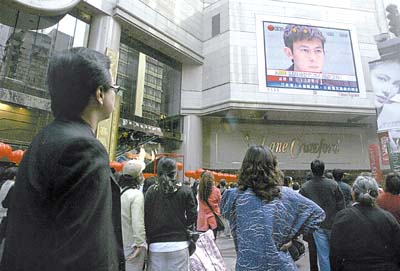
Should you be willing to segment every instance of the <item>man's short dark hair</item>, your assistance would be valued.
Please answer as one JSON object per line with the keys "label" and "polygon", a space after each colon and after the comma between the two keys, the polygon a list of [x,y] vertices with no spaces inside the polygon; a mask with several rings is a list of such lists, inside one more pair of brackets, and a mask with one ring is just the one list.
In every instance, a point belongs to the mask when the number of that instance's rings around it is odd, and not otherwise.
{"label": "man's short dark hair", "polygon": [[324,162],[320,160],[317,159],[311,162],[311,170],[314,176],[319,176],[319,177],[323,176],[325,168]]}
{"label": "man's short dark hair", "polygon": [[292,180],[292,177],[290,176],[285,176],[284,179],[284,184],[283,185],[288,187],[290,184]]}
{"label": "man's short dark hair", "polygon": [[2,180],[6,181],[7,180],[13,180],[16,176],[18,171],[18,167],[10,167],[5,169],[2,175]]}
{"label": "man's short dark hair", "polygon": [[388,174],[385,181],[386,183],[385,187],[385,191],[390,193],[394,195],[396,195],[400,194],[400,174],[396,172],[393,172]]}
{"label": "man's short dark hair", "polygon": [[335,180],[337,181],[341,181],[344,175],[344,174],[343,170],[339,169],[334,169],[332,173]]}
{"label": "man's short dark hair", "polygon": [[110,88],[111,82],[111,76],[109,71],[110,67],[110,61],[108,57],[92,49],[79,47],[62,51],[50,58],[48,72],[48,87],[51,99],[51,108],[55,117],[61,117],[69,119],[75,119],[79,118],[84,109],[88,104],[91,95],[95,94],[98,87],[102,86],[106,91]]}
{"label": "man's short dark hair", "polygon": [[310,26],[304,25],[300,25],[288,24],[285,28],[283,37],[285,46],[293,50],[293,43],[297,41],[306,40],[310,40],[317,39],[321,41],[322,45],[323,49],[324,48],[324,44],[326,40],[322,33],[318,28]]}

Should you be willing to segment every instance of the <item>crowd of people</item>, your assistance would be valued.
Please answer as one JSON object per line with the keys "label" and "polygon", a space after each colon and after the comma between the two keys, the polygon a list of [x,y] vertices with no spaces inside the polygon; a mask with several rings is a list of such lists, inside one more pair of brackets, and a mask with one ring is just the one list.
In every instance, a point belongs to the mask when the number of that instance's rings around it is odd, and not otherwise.
{"label": "crowd of people", "polygon": [[287,270],[298,270],[291,249],[301,236],[309,243],[310,270],[389,270],[400,270],[400,175],[394,172],[387,175],[383,192],[371,174],[364,173],[357,177],[351,187],[343,181],[344,171],[334,169],[331,176],[326,174],[324,161],[318,160],[311,161],[312,174],[304,184],[295,183],[279,169],[277,158],[267,146],[251,146],[245,153],[236,187],[229,187],[222,180],[217,188],[212,173],[206,170],[202,173],[198,182],[183,184],[178,177],[177,163],[174,159],[166,157],[157,160],[157,176],[144,180],[143,171],[146,166],[141,160],[131,160],[125,163],[121,174],[112,174],[106,150],[96,138],[94,132],[99,121],[107,118],[112,111],[117,90],[109,73],[110,63],[107,57],[93,50],[85,48],[73,48],[55,56],[49,62],[48,83],[55,120],[35,137],[18,168],[10,168],[2,175],[0,197],[3,208],[0,235],[3,248],[0,269],[11,271],[35,270],[46,271],[94,271],[140,270],[157,271],[187,271],[191,269],[190,253],[194,253],[193,244],[193,232],[206,232],[201,236],[212,235],[212,243],[218,236],[217,231],[224,229],[227,236],[232,235],[237,255],[236,271]]}

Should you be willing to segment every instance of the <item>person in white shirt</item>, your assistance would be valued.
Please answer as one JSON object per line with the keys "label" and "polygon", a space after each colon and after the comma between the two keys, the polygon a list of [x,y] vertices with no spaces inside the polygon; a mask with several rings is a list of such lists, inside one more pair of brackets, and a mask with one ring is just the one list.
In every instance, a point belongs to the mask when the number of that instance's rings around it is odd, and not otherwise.
{"label": "person in white shirt", "polygon": [[143,161],[135,160],[130,160],[124,165],[122,175],[120,176],[119,183],[121,187],[121,213],[122,231],[124,251],[126,262],[126,271],[139,271],[143,270],[144,263],[147,249],[144,219],[144,198],[143,194],[139,189],[144,179],[142,172],[145,168],[145,164]]}

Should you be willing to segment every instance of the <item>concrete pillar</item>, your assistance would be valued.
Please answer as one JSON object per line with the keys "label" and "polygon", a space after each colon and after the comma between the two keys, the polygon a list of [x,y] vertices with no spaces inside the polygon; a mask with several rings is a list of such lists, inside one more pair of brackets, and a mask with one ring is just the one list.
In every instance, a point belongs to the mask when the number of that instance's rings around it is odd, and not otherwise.
{"label": "concrete pillar", "polygon": [[138,67],[137,82],[136,88],[135,109],[135,115],[141,117],[143,117],[143,108],[144,94],[145,90],[144,88],[145,84],[146,66],[146,55],[140,52],[139,55]]}
{"label": "concrete pillar", "polygon": [[184,140],[183,144],[184,148],[183,147],[184,157],[184,171],[189,170],[195,170],[202,166],[202,121],[200,117],[195,115],[188,115],[184,117]]}
{"label": "concrete pillar", "polygon": [[89,38],[88,47],[96,50],[102,53],[106,53],[106,48],[109,48],[116,52],[119,52],[120,39],[121,33],[121,25],[113,17],[106,15],[97,15],[99,16],[94,16],[91,25],[91,29]]}
{"label": "concrete pillar", "polygon": [[[98,15],[93,18],[91,26],[91,30],[89,38],[88,47],[107,55],[110,59],[111,63],[110,72],[113,79],[113,83],[115,83],[117,78],[117,72],[119,51],[121,31],[121,26],[113,17],[106,15]],[[96,133],[96,136],[108,151],[110,160],[114,160],[116,155],[116,150],[117,144],[119,119],[121,96],[117,94],[116,98],[114,111],[108,119],[99,122]]]}

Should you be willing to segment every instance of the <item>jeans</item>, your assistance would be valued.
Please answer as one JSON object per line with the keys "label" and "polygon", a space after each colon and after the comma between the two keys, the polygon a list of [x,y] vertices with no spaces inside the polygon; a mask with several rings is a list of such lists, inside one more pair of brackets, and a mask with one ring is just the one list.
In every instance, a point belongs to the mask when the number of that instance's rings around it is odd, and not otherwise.
{"label": "jeans", "polygon": [[330,271],[330,263],[329,259],[330,249],[329,245],[330,241],[330,237],[331,231],[326,229],[321,229],[321,228],[316,231],[313,234],[314,239],[317,250],[318,259],[320,270],[321,271]]}

